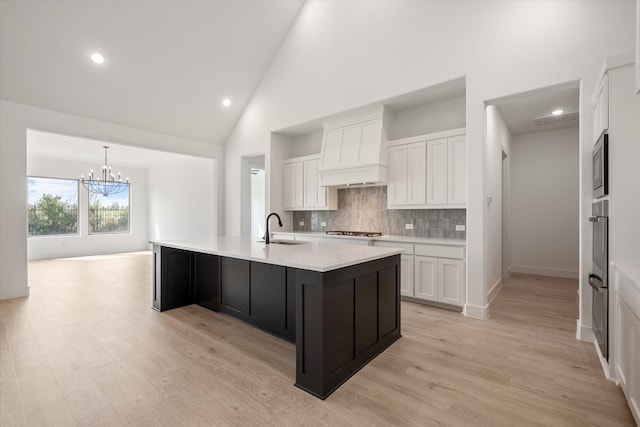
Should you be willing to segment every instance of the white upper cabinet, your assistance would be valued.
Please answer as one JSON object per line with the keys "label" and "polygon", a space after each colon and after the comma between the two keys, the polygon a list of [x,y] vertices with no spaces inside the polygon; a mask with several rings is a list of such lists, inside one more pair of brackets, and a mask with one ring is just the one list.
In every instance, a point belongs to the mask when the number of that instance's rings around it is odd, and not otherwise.
{"label": "white upper cabinet", "polygon": [[421,205],[425,203],[426,197],[425,193],[426,189],[426,184],[425,180],[426,176],[426,143],[424,142],[415,143],[409,144],[407,148],[407,164],[408,186],[407,203],[410,205]]}
{"label": "white upper cabinet", "polygon": [[609,78],[606,72],[597,86],[592,98],[593,112],[593,133],[592,137],[594,144],[602,133],[602,132],[607,131],[609,127]]}
{"label": "white upper cabinet", "polygon": [[389,148],[389,179],[387,191],[388,207],[403,206],[407,204],[408,198],[408,170],[407,159],[408,145],[400,145]]}
{"label": "white upper cabinet", "polygon": [[388,142],[389,164],[388,209],[466,208],[466,179],[467,173],[465,128],[431,134],[405,138]]}
{"label": "white upper cabinet", "polygon": [[462,135],[456,137],[448,138],[448,155],[447,164],[448,168],[447,175],[447,204],[452,205],[466,205],[466,197],[467,193],[466,188],[467,165],[466,160],[466,137]]}
{"label": "white upper cabinet", "polygon": [[319,156],[307,156],[293,159],[285,160],[283,167],[283,202],[285,210],[337,210],[337,190],[319,186],[318,179],[318,167],[320,160]]}
{"label": "white upper cabinet", "polygon": [[302,162],[286,163],[283,168],[283,202],[285,209],[291,209],[302,208],[304,205],[303,173],[304,171]]}
{"label": "white upper cabinet", "polygon": [[447,203],[448,161],[448,146],[446,138],[428,141],[427,146],[427,204],[443,205]]}

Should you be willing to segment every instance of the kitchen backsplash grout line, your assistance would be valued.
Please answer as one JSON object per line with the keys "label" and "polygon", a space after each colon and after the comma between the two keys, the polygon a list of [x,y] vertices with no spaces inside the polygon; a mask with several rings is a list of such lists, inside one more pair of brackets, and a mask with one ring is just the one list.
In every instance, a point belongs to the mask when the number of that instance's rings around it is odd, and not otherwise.
{"label": "kitchen backsplash grout line", "polygon": [[[423,209],[387,210],[387,186],[382,186],[338,189],[338,211],[297,211],[293,213],[294,222],[293,231],[322,232],[332,230],[340,230],[381,232],[385,234],[422,237],[466,239],[466,231],[455,231],[456,225],[466,225],[466,209]],[[413,230],[406,230],[404,225],[409,223],[413,224]],[[326,227],[321,227],[322,222],[326,222]],[[299,225],[300,221],[304,222],[304,226]]]}

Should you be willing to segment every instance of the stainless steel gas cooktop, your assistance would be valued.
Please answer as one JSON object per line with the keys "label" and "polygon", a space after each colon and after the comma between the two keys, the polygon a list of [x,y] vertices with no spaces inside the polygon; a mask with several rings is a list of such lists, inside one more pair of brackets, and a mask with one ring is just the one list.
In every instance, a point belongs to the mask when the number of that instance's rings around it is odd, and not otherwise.
{"label": "stainless steel gas cooktop", "polygon": [[327,236],[328,235],[353,236],[372,237],[378,237],[384,235],[380,232],[374,232],[352,231],[326,231]]}

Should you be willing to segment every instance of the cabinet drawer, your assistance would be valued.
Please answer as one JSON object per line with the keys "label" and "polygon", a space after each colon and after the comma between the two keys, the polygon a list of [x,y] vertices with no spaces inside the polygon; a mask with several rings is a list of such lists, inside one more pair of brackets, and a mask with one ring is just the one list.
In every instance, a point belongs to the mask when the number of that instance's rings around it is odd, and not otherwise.
{"label": "cabinet drawer", "polygon": [[433,257],[445,258],[464,259],[465,257],[465,248],[456,246],[437,245],[421,244],[415,244],[415,255],[419,255]]}
{"label": "cabinet drawer", "polygon": [[373,246],[381,247],[385,247],[396,248],[404,249],[403,255],[414,255],[414,245],[409,243],[394,242],[378,241],[374,241]]}

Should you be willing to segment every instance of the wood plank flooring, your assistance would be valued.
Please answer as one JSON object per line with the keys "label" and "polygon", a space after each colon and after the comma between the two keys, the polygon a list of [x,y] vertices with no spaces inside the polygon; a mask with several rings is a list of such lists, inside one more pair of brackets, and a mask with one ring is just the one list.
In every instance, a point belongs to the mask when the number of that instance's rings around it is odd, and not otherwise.
{"label": "wood plank flooring", "polygon": [[31,262],[29,266],[31,297],[0,301],[0,426],[298,426],[303,425],[346,426],[627,426],[635,425],[620,389],[604,379],[593,344],[575,340],[575,320],[577,316],[577,281],[518,275],[508,280],[493,303],[489,321],[472,320],[454,312],[407,302],[402,302],[402,338],[354,376],[324,402],[294,387],[295,373],[295,346],[240,322],[194,305],[161,313],[151,310],[151,254],[143,253]]}

